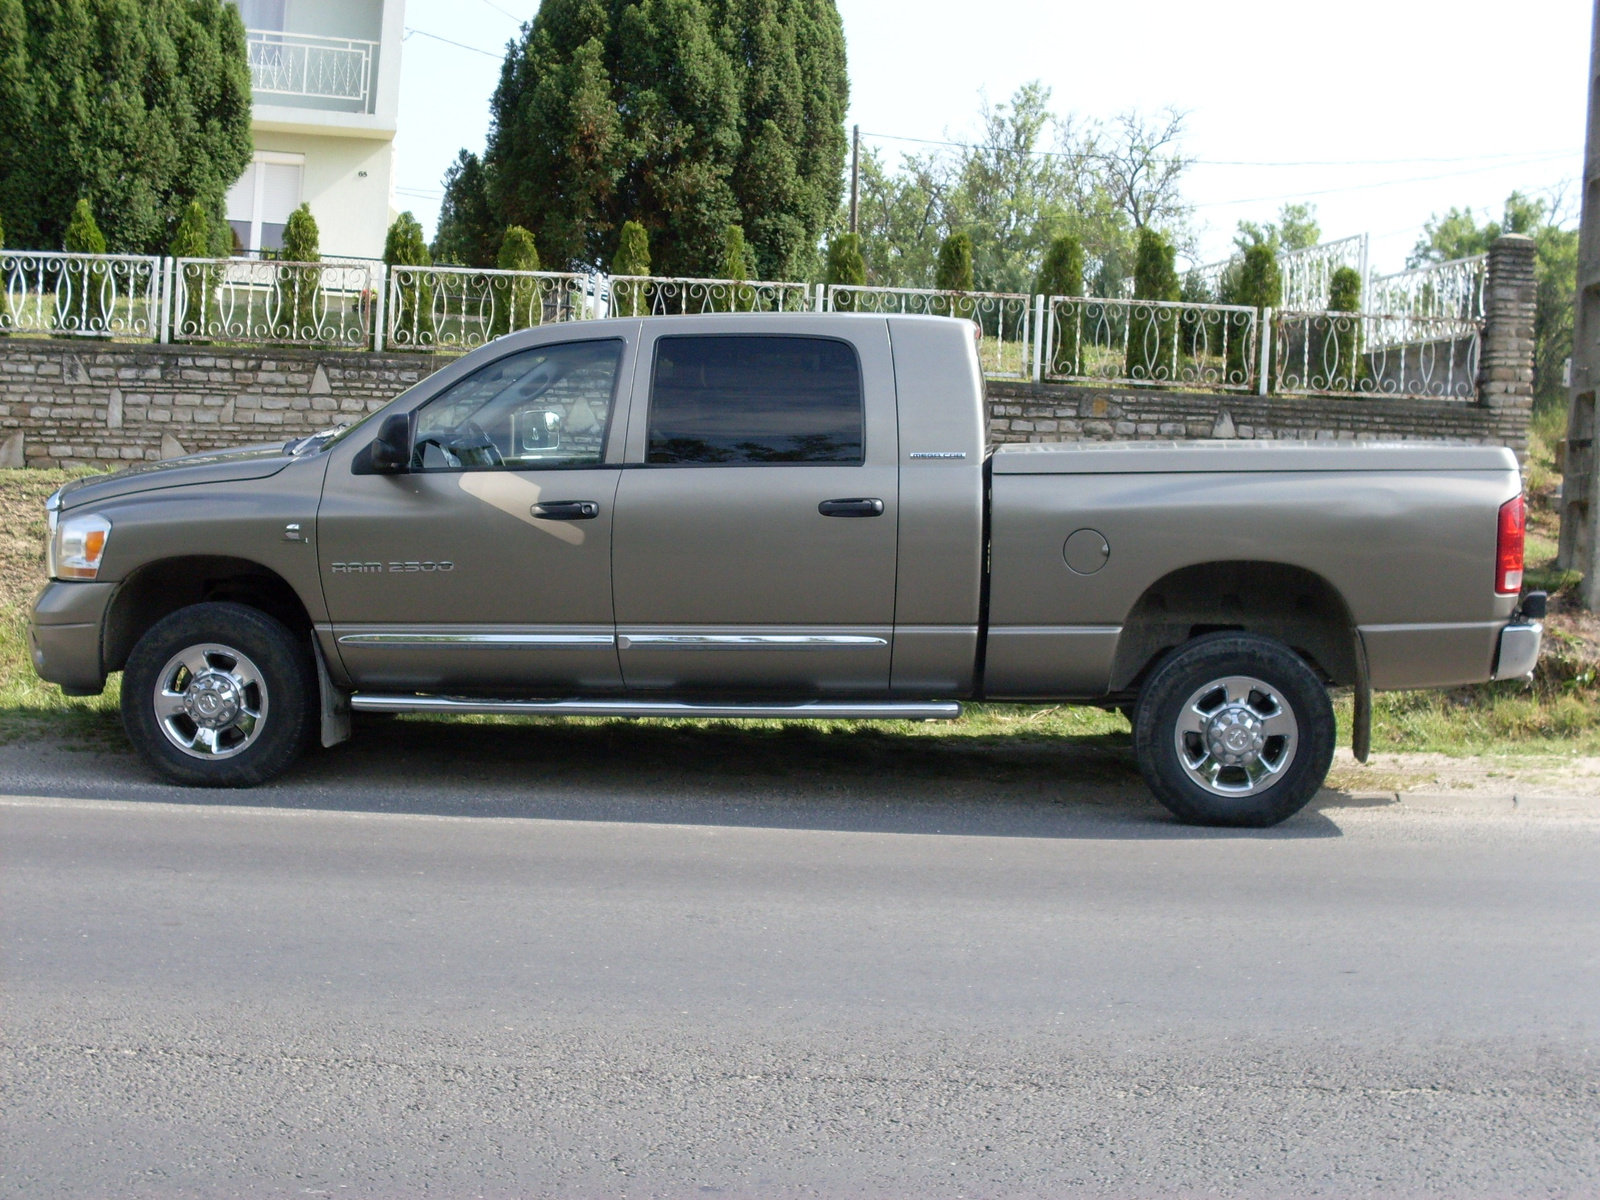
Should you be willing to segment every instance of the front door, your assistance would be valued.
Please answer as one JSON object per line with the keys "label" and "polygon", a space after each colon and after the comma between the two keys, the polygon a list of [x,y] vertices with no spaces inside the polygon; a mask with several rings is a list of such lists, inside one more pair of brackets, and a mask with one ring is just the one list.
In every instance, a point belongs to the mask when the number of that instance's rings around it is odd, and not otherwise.
{"label": "front door", "polygon": [[357,688],[422,691],[468,690],[567,695],[621,690],[612,613],[610,556],[618,467],[606,464],[606,445],[627,350],[623,338],[543,344],[506,354],[458,381],[414,412],[411,472],[397,475],[363,473],[363,445],[342,445],[330,466],[318,519],[318,543],[328,607],[340,658]]}
{"label": "front door", "polygon": [[613,567],[619,656],[629,692],[862,696],[885,692],[889,685],[897,539],[898,474],[892,374],[886,325],[861,321],[852,340],[815,336],[816,325],[774,316],[771,334],[719,332],[712,317],[696,318],[695,333],[658,334],[643,345],[630,427],[628,460],[617,497]]}

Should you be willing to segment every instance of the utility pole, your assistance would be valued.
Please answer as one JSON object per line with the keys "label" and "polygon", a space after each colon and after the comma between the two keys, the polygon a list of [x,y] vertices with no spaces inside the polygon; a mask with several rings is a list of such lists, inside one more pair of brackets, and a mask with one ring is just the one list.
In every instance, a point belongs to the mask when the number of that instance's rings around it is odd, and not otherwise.
{"label": "utility pole", "polygon": [[[858,124],[853,127],[849,221],[849,232],[854,235],[859,232],[858,212],[859,208],[859,169],[860,147],[860,128]],[[1600,8],[1600,0],[1597,0],[1597,8]]]}
{"label": "utility pole", "polygon": [[1558,563],[1563,569],[1579,571],[1583,577],[1580,593],[1584,608],[1600,609],[1600,503],[1600,460],[1595,451],[1596,392],[1600,387],[1600,0],[1596,0],[1592,23],[1586,140],[1581,201],[1581,218],[1573,340],[1569,420],[1563,475],[1561,535]]}

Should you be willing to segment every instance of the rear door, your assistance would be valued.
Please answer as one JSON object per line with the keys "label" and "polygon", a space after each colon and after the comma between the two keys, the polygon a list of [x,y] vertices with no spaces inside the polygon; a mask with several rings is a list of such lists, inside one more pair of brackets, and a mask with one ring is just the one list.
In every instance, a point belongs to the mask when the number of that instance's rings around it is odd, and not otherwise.
{"label": "rear door", "polygon": [[693,322],[646,325],[614,526],[613,577],[619,656],[629,692],[865,696],[888,691],[894,606],[899,496],[893,374],[885,323],[858,319],[696,318]]}

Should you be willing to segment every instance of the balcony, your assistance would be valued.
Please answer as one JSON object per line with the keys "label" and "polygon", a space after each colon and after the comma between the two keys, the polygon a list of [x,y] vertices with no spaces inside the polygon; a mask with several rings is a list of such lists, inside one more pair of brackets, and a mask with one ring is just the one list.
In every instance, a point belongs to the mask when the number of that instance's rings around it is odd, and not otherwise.
{"label": "balcony", "polygon": [[378,45],[375,41],[314,36],[267,30],[247,30],[247,44],[255,97],[265,103],[357,113],[371,113],[373,72]]}

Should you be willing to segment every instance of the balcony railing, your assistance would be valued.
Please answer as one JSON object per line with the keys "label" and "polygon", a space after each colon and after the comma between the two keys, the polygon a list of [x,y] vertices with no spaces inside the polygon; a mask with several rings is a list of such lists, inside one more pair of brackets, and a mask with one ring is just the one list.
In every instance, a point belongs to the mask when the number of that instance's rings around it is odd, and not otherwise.
{"label": "balcony railing", "polygon": [[252,29],[247,32],[248,56],[253,78],[253,88],[256,95],[288,97],[303,100],[332,100],[349,102],[353,110],[365,112],[370,110],[372,67],[378,43],[364,40],[331,38]]}

